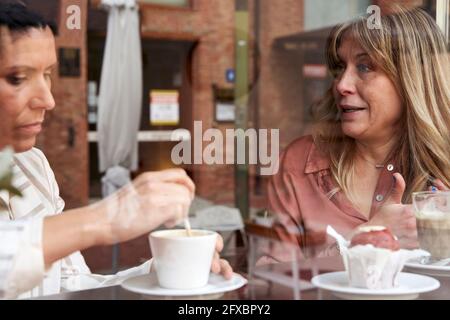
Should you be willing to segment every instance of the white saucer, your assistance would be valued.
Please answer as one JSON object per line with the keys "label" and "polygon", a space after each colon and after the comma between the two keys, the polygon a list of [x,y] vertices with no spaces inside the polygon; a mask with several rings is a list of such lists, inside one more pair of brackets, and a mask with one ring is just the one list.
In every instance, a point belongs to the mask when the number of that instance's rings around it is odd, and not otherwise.
{"label": "white saucer", "polygon": [[186,290],[180,289],[168,289],[160,287],[155,273],[133,277],[132,277],[124,281],[121,285],[124,289],[134,292],[146,295],[159,296],[187,297],[191,296],[208,295],[222,293],[235,290],[247,284],[247,280],[239,274],[234,273],[232,279],[228,280],[219,275],[211,273],[209,279],[208,283],[206,286],[199,288]]}
{"label": "white saucer", "polygon": [[433,276],[444,277],[450,277],[450,266],[436,266],[424,264],[414,260],[415,261],[410,261],[405,264],[405,268],[406,267],[408,271],[416,273],[424,274]]}
{"label": "white saucer", "polygon": [[360,288],[354,287],[350,287],[348,283],[348,277],[346,272],[332,272],[313,277],[312,284],[321,289],[324,289],[330,291],[339,298],[348,299],[356,299],[363,300],[368,299],[373,300],[384,299],[400,299],[398,300],[414,299],[418,297],[419,293],[427,292],[437,289],[440,285],[439,281],[433,278],[421,275],[401,272],[398,277],[399,286],[392,289],[381,289],[377,290]]}

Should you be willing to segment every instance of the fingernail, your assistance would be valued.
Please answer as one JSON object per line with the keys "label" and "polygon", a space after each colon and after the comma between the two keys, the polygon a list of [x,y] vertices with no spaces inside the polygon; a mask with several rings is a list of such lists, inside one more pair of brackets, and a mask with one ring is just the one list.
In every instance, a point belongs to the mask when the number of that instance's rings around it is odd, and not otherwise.
{"label": "fingernail", "polygon": [[434,186],[432,186],[431,189],[432,192],[436,192],[437,190],[438,189]]}

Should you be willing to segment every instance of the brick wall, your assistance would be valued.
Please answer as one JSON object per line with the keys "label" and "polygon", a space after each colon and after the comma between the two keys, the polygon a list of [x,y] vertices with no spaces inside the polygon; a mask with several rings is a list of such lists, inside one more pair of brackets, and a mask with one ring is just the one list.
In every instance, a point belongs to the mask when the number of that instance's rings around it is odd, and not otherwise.
{"label": "brick wall", "polygon": [[[52,91],[55,98],[56,108],[47,114],[44,129],[38,140],[38,147],[44,151],[55,173],[60,189],[61,195],[66,202],[66,208],[79,207],[88,203],[88,162],[87,141],[86,102],[86,73],[87,69],[86,58],[86,26],[87,0],[60,0],[59,24],[59,34],[56,40],[57,51],[60,47],[79,48],[81,55],[81,76],[76,78],[60,77],[57,71],[53,73],[52,80]],[[81,10],[81,30],[69,30],[66,26],[67,15],[66,10],[69,5],[78,5]],[[74,134],[73,146],[69,145],[71,126]]]}
{"label": "brick wall", "polygon": [[[176,9],[150,5],[141,6],[142,25],[141,30],[145,37],[176,39],[180,40],[187,39],[196,40],[197,44],[192,57],[192,82],[190,86],[192,93],[192,109],[191,122],[187,127],[192,130],[192,121],[202,121],[203,131],[213,127],[224,130],[233,126],[214,123],[213,84],[223,88],[231,88],[230,84],[225,82],[225,73],[227,69],[234,67],[234,1],[208,0],[198,0],[193,3],[195,10]],[[197,186],[197,194],[219,203],[234,203],[234,166],[220,165],[209,166],[205,165],[194,165],[184,167],[191,171]]]}
{"label": "brick wall", "polygon": [[[261,50],[260,91],[260,106],[261,128],[280,128],[280,148],[284,148],[290,141],[303,134],[303,112],[301,84],[299,64],[301,56],[296,61],[285,52],[280,51],[273,47],[275,38],[298,33],[303,29],[303,5],[301,1],[291,0],[272,1],[268,0],[263,0],[261,15]],[[296,68],[297,72],[291,71]]]}

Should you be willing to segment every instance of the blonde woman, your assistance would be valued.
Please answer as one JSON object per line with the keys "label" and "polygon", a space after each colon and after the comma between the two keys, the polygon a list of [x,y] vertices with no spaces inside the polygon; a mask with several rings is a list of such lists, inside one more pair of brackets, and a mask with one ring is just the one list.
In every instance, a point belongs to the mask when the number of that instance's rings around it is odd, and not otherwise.
{"label": "blonde woman", "polygon": [[315,111],[315,124],[313,135],[300,138],[292,143],[283,154],[280,160],[280,172],[270,181],[268,193],[271,210],[277,213],[280,219],[276,229],[282,238],[293,228],[311,231],[325,231],[327,225],[331,225],[341,234],[349,236],[355,228],[361,225],[385,225],[398,237],[402,248],[417,247],[416,221],[410,205],[412,192],[429,188],[446,189],[450,184],[450,63],[444,38],[432,18],[420,9],[407,10],[397,7],[395,13],[382,16],[380,29],[369,29],[365,18],[338,26],[332,31],[327,44],[327,65],[334,78],[331,88]]}

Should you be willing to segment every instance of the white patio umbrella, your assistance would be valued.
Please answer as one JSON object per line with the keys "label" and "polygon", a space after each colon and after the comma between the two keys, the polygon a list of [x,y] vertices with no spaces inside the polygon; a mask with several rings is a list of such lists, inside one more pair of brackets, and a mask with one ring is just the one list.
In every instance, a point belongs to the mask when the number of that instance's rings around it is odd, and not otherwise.
{"label": "white patio umbrella", "polygon": [[114,191],[114,186],[120,187],[124,180],[121,167],[132,171],[137,169],[138,159],[138,146],[137,135],[140,123],[142,100],[142,63],[141,46],[138,11],[138,7],[135,0],[102,0],[102,5],[109,11],[107,32],[102,69],[98,105],[98,122],[97,126],[98,134],[99,159],[100,171],[106,173],[103,182],[108,186],[104,186],[105,196]]}
{"label": "white patio umbrella", "polygon": [[[100,172],[106,172],[102,179],[102,192],[104,197],[112,193],[130,181],[130,171],[136,170],[138,165],[138,143],[137,136],[141,117],[142,95],[143,86],[142,81],[142,62],[138,7],[135,0],[102,0],[102,5],[109,11],[106,41],[100,83],[98,106],[98,121],[97,128]],[[113,268],[116,272],[117,264],[118,248],[116,244],[113,254]]]}

